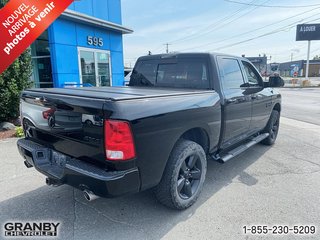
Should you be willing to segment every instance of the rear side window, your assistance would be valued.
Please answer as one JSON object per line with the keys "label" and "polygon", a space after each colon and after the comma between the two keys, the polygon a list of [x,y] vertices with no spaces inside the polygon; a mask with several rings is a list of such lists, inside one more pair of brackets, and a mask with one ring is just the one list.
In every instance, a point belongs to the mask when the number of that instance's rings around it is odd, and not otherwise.
{"label": "rear side window", "polygon": [[154,86],[156,81],[156,78],[158,63],[154,61],[142,61],[137,64],[137,65],[133,71],[130,80],[129,86]]}
{"label": "rear side window", "polygon": [[210,88],[207,69],[207,65],[203,62],[198,62],[196,59],[194,62],[180,61],[182,62],[171,64],[159,64],[157,74],[156,85],[160,87],[168,87],[185,88],[206,89]]}
{"label": "rear side window", "polygon": [[220,75],[222,80],[222,84],[225,90],[226,89],[236,89],[240,88],[240,86],[244,84],[244,81],[240,66],[237,60],[236,59],[226,58],[220,58],[218,62],[219,63],[219,67]]}
{"label": "rear side window", "polygon": [[142,61],[138,64],[133,72],[131,77],[129,86],[151,86],[160,87],[181,88],[210,89],[210,83],[207,64],[204,59],[193,59],[190,61],[181,59],[174,63],[168,63],[156,61]]}

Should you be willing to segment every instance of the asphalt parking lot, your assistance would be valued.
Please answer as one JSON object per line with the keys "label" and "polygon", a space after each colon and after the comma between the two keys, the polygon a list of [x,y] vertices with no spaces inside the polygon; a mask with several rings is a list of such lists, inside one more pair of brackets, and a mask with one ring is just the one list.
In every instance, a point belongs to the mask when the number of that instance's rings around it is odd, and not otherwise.
{"label": "asphalt parking lot", "polygon": [[[274,235],[260,236],[246,235],[243,231],[243,226],[259,225],[267,225],[271,227],[275,225],[316,225],[318,234],[309,236],[297,235],[290,235],[279,237],[283,239],[320,239],[320,126],[288,118],[281,118],[281,128],[277,142],[273,147],[258,145],[250,149],[240,156],[222,165],[212,161],[208,163],[207,179],[201,196],[197,203],[189,209],[181,212],[168,209],[157,203],[151,191],[116,199],[99,199],[93,202],[85,202],[81,192],[65,185],[57,188],[45,186],[45,178],[33,169],[26,169],[15,145],[17,139],[11,139],[0,142],[0,160],[1,164],[0,173],[0,227],[9,221],[40,221],[47,220],[61,222],[59,239],[211,239],[274,239]],[[3,239],[1,227],[0,235]]]}
{"label": "asphalt parking lot", "polygon": [[300,88],[296,88],[292,89],[288,88],[284,88],[280,90],[282,97],[282,116],[297,120],[311,123],[315,124],[320,125],[320,88],[308,88],[304,89]]}

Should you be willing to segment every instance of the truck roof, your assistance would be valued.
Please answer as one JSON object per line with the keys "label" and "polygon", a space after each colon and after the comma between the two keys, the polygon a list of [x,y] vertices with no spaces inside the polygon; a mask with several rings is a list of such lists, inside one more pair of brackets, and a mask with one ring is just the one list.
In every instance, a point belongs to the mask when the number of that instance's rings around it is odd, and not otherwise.
{"label": "truck roof", "polygon": [[171,58],[176,58],[201,57],[208,57],[213,56],[211,57],[220,56],[228,56],[236,58],[243,58],[238,56],[220,53],[199,52],[191,52],[189,53],[176,53],[160,54],[150,55],[139,57],[138,61],[139,60],[153,60]]}

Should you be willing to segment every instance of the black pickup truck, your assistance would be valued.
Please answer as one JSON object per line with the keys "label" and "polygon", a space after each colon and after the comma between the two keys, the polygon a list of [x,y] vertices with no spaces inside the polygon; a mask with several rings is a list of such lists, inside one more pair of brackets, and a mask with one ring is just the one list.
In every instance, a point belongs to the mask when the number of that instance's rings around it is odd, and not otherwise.
{"label": "black pickup truck", "polygon": [[21,96],[21,115],[26,138],[18,140],[18,148],[27,168],[34,167],[40,172],[47,176],[46,181],[48,185],[58,186],[62,184],[68,184],[83,191],[87,200],[92,200],[98,197],[114,197],[154,188],[156,196],[161,203],[174,209],[184,209],[190,206],[197,200],[204,183],[207,169],[207,159],[211,159],[224,163],[259,142],[271,146],[275,141],[278,133],[281,108],[281,96],[273,87],[283,86],[283,80],[277,76],[272,77],[265,83],[257,70],[247,59],[222,54],[190,53],[147,56],[139,58],[132,74],[129,87],[123,87],[48,89],[32,89],[24,91]]}

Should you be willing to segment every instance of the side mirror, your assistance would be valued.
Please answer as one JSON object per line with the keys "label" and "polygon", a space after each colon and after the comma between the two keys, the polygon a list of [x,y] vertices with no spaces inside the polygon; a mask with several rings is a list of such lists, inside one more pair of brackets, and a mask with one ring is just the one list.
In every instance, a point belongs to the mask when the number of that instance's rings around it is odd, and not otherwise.
{"label": "side mirror", "polygon": [[276,88],[283,87],[285,84],[283,79],[279,76],[270,76],[269,78],[268,87]]}

